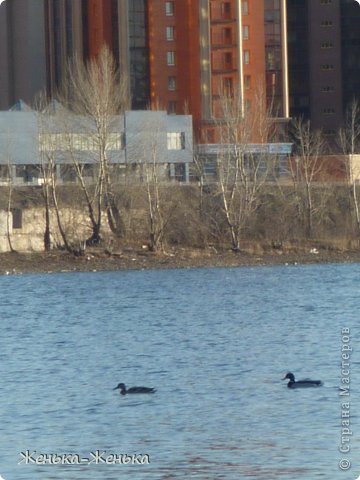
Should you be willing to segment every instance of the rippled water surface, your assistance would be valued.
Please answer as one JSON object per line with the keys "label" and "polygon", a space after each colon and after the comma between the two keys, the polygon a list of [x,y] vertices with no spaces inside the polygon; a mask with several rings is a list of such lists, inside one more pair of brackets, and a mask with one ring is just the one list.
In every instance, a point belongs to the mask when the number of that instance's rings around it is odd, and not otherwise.
{"label": "rippled water surface", "polygon": [[[0,278],[1,323],[0,352],[0,474],[7,480],[105,480],[132,479],[146,480],[197,479],[201,480],[274,479],[355,479],[360,475],[359,368],[359,303],[360,265],[355,265],[308,266],[178,270],[14,276]],[[138,454],[148,465],[108,465],[104,464],[54,465],[18,464],[28,449],[36,459],[41,454],[76,454],[83,459],[98,450],[107,454]],[[351,329],[351,397],[339,396],[341,353],[343,328]],[[288,370],[300,377],[321,378],[326,384],[320,389],[290,390],[281,379]],[[351,452],[340,453],[342,400],[351,403]],[[113,388],[119,383],[157,387],[155,395],[121,397]],[[341,460],[352,461],[351,470],[341,471],[338,465]]]}

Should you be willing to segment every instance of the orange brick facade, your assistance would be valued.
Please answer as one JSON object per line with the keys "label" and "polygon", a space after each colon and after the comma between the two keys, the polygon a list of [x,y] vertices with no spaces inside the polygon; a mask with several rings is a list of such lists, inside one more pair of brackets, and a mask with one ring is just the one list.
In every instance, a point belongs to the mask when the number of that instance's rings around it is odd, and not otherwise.
{"label": "orange brick facade", "polygon": [[167,110],[171,113],[182,114],[189,111],[193,116],[194,124],[198,124],[201,116],[200,107],[200,62],[199,47],[198,5],[193,0],[183,0],[179,2],[167,2],[171,7],[166,8],[166,2],[162,1],[149,2],[148,15],[148,30],[150,65],[150,90],[151,104]]}
{"label": "orange brick facade", "polygon": [[[149,104],[154,108],[160,108],[174,114],[192,113],[195,133],[198,140],[211,143],[216,141],[216,133],[215,122],[222,116],[220,100],[222,93],[234,94],[238,92],[242,99],[243,111],[254,110],[258,108],[256,96],[260,90],[266,103],[266,93],[271,92],[273,79],[280,85],[279,77],[267,71],[269,54],[266,35],[265,0],[175,0],[171,1],[159,0],[144,0],[147,15],[146,28],[148,55]],[[112,0],[87,0],[87,9],[88,50],[90,56],[96,55],[104,42],[113,47],[114,42]],[[278,4],[285,5],[285,0],[279,0]]]}

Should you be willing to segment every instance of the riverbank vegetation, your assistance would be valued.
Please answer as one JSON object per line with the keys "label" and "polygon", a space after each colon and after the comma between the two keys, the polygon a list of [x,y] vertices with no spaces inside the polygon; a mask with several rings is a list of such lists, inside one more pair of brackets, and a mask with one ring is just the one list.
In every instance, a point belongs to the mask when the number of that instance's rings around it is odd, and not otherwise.
{"label": "riverbank vegetation", "polygon": [[[299,195],[298,186],[289,184],[283,185],[272,183],[266,184],[256,196],[251,213],[241,225],[241,234],[235,249],[227,215],[224,209],[223,197],[216,184],[205,187],[196,184],[184,185],[161,183],[157,184],[154,202],[161,218],[152,216],[155,206],[149,211],[148,183],[128,182],[116,184],[114,200],[117,209],[122,212],[123,228],[119,234],[104,226],[98,248],[116,254],[127,248],[164,252],[173,248],[181,248],[241,252],[266,252],[273,250],[288,252],[295,248],[316,248],[348,250],[358,249],[359,243],[356,211],[352,201],[353,187],[339,184],[317,184],[312,187],[311,231],[308,222],[308,204],[306,196]],[[88,218],[87,201],[83,197],[82,189],[75,185],[57,187],[57,206],[59,215],[65,218],[64,212],[72,211],[73,215],[62,222],[63,234],[59,237],[56,216],[49,216],[53,221],[45,221],[48,198],[45,203],[42,187],[29,187],[21,189],[13,189],[11,203],[12,210],[43,210],[43,222],[34,229],[39,235],[39,228],[47,242],[49,228],[51,249],[64,249],[62,240],[64,234],[73,250],[81,251],[81,255],[85,255],[88,247],[85,242],[92,234],[92,224]],[[0,210],[6,211],[8,203],[7,188],[3,186],[0,190]],[[154,239],[154,222],[160,222],[156,227],[161,233],[155,246]],[[12,229],[13,236],[21,234],[21,230]],[[50,211],[55,207],[50,200]]]}
{"label": "riverbank vegetation", "polygon": [[[87,65],[70,64],[68,78],[57,99],[67,108],[55,108],[45,97],[39,99],[38,108],[41,136],[41,173],[38,187],[19,187],[9,184],[0,188],[0,210],[5,211],[6,223],[2,222],[2,229],[10,251],[17,251],[13,237],[21,233],[21,227],[14,225],[14,213],[34,209],[43,213],[34,230],[43,235],[43,251],[64,250],[77,257],[84,257],[93,247],[107,255],[121,256],[127,250],[166,254],[175,250],[253,254],[280,254],[359,249],[360,235],[359,204],[360,188],[348,163],[340,163],[341,177],[324,177],[326,158],[332,148],[320,130],[313,133],[310,123],[301,119],[293,121],[288,129],[280,128],[271,116],[271,109],[260,108],[245,113],[240,96],[232,89],[219,93],[219,120],[214,121],[217,149],[213,159],[213,176],[206,174],[206,161],[195,153],[190,183],[169,182],[166,163],[159,162],[160,148],[155,137],[149,138],[147,151],[139,152],[138,163],[126,165],[114,164],[108,156],[108,148],[114,140],[114,118],[127,108],[126,80],[119,76],[109,51],[105,50]],[[335,148],[349,158],[359,150],[360,134],[359,106],[353,102]],[[78,128],[82,132],[88,130],[92,142],[91,175],[87,169],[88,165],[75,149],[72,122],[74,113],[84,120]],[[269,145],[273,142],[293,143],[293,156],[282,161],[280,173],[279,157],[264,150],[253,150],[252,145]],[[57,182],[58,168],[69,171],[68,182],[62,184]],[[57,164],[56,156],[61,142],[61,165]],[[259,92],[259,105],[266,105]]]}

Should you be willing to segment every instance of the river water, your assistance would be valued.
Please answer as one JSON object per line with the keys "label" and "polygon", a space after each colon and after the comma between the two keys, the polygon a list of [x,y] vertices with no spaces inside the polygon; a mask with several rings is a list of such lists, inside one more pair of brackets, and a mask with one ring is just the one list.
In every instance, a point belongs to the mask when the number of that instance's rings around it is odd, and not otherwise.
{"label": "river water", "polygon": [[[212,269],[197,269],[9,276],[0,278],[1,323],[0,358],[0,474],[7,480],[95,480],[256,479],[311,480],[319,478],[341,480],[356,479],[360,474],[360,432],[359,307],[360,265],[354,264]],[[288,370],[298,377],[312,377],[324,380],[323,388],[290,390],[281,379]],[[157,387],[154,395],[121,396],[113,388],[119,383]],[[351,349],[350,372],[341,369],[341,348]],[[350,396],[340,395],[339,386],[351,377]],[[350,426],[341,425],[341,415],[347,416],[350,409]]]}

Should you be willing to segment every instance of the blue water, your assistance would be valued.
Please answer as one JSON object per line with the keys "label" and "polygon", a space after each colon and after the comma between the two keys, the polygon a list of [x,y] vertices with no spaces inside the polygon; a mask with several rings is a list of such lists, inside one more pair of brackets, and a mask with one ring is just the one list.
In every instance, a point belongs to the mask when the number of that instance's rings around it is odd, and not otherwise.
{"label": "blue water", "polygon": [[[274,479],[356,479],[360,473],[360,436],[359,303],[360,265],[297,266],[242,268],[27,275],[0,278],[1,326],[0,351],[0,474],[7,480],[40,480],[197,479],[201,480]],[[151,462],[144,465],[119,464],[43,465],[19,463],[27,450],[37,459],[42,454],[72,454],[84,459],[97,450],[107,454],[137,454]],[[339,396],[342,328],[350,329],[352,349],[350,399]],[[351,402],[351,451],[347,455],[339,452],[341,437],[341,400]],[[322,378],[326,385],[320,389],[290,390],[281,379],[288,370],[300,377]],[[119,383],[157,387],[156,395],[121,397],[113,388]],[[350,471],[341,471],[337,463],[343,459],[353,462]]]}

